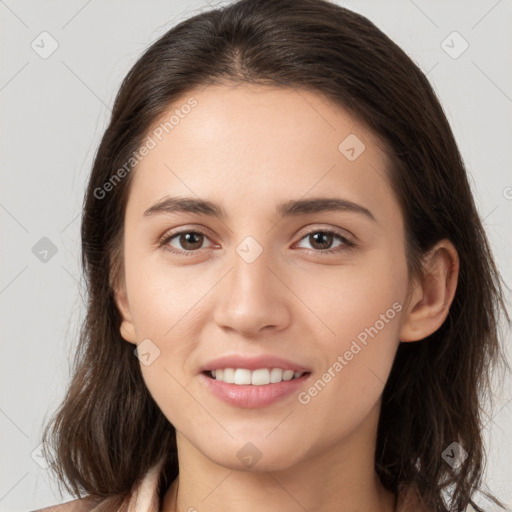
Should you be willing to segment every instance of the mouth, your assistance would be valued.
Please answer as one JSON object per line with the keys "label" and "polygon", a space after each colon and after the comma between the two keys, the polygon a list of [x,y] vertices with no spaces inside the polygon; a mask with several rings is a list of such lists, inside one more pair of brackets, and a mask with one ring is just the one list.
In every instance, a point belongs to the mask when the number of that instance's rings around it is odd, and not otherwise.
{"label": "mouth", "polygon": [[219,369],[203,371],[203,374],[213,380],[219,381],[228,384],[232,384],[242,386],[264,386],[272,384],[277,384],[286,381],[296,380],[311,373],[296,370],[277,368],[260,368],[252,370],[244,368],[217,368]]}
{"label": "mouth", "polygon": [[306,385],[306,381],[311,377],[311,372],[307,371],[277,368],[256,368],[252,370],[244,368],[229,368],[218,368],[214,370],[206,370],[200,373],[201,380],[206,389],[220,400],[236,408],[251,409],[268,407],[285,399],[291,399]]}
{"label": "mouth", "polygon": [[286,399],[290,399],[303,388],[312,376],[311,367],[305,366],[300,362],[269,354],[252,355],[226,354],[207,363],[200,369],[199,377],[206,390],[222,401],[237,408],[261,408],[269,406]]}

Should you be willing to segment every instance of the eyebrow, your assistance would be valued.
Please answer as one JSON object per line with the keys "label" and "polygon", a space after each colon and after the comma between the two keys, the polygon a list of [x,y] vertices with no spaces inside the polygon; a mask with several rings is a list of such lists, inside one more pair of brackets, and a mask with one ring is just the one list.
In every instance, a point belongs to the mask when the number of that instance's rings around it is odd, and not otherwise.
{"label": "eyebrow", "polygon": [[[340,198],[314,198],[310,199],[290,200],[279,204],[276,209],[276,214],[281,217],[287,217],[313,213],[341,211],[360,214],[375,222],[377,221],[371,211],[364,207],[356,203]],[[211,201],[192,197],[173,197],[167,196],[153,205],[144,212],[144,217],[150,217],[157,214],[161,214],[179,212],[186,212],[202,214],[218,218],[224,221],[228,218],[226,211],[219,205]]]}

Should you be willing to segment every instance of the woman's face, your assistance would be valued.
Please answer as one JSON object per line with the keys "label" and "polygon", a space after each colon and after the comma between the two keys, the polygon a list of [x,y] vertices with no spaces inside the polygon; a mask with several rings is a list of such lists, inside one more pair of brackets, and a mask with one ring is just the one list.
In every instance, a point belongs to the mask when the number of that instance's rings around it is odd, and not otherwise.
{"label": "woman's face", "polygon": [[[362,445],[375,436],[380,400],[398,345],[408,287],[403,218],[386,175],[387,160],[375,136],[340,107],[310,92],[268,87],[215,85],[184,95],[148,133],[147,153],[134,171],[125,218],[124,258],[125,286],[116,299],[124,317],[121,331],[125,339],[139,346],[142,374],[152,397],[178,432],[207,459],[230,468],[284,469],[317,456],[329,448],[344,449],[347,456],[358,439]],[[215,380],[207,370],[217,370]]]}

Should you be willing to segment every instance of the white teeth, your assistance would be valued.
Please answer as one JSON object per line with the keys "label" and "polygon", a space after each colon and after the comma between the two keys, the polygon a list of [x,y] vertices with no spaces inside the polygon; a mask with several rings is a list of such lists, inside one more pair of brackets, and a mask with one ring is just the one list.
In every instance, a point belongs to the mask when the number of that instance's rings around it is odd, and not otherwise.
{"label": "white teeth", "polygon": [[283,380],[287,381],[292,379],[294,375],[294,371],[292,370],[284,370],[283,373]]}
{"label": "white teeth", "polygon": [[223,379],[222,380],[227,383],[233,383],[235,382],[234,377],[234,369],[232,368],[228,368],[224,369]]}
{"label": "white teeth", "polygon": [[281,382],[282,378],[283,372],[284,371],[279,368],[273,368],[270,373],[270,379],[271,383],[276,383]]}
{"label": "white teeth", "polygon": [[246,369],[241,369],[239,368],[235,370],[234,375],[234,383],[240,385],[246,385],[251,384],[251,371]]}
{"label": "white teeth", "polygon": [[265,385],[270,383],[270,373],[269,369],[264,368],[262,369],[258,369],[253,371],[251,377],[251,384],[254,385]]}
{"label": "white teeth", "polygon": [[287,381],[301,377],[304,372],[289,370],[283,370],[279,368],[263,368],[252,371],[241,368],[227,368],[223,369],[211,370],[211,376],[216,380],[222,381],[226,383],[233,383],[239,385],[266,385],[272,383],[278,383],[282,381]]}

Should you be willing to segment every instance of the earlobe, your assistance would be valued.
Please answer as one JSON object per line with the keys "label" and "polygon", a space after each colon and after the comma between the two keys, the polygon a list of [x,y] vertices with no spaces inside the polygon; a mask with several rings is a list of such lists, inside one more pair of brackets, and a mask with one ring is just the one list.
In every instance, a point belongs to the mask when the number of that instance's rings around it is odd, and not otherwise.
{"label": "earlobe", "polygon": [[114,292],[115,302],[122,319],[120,326],[120,334],[125,341],[136,344],[136,335],[134,325],[132,319],[127,296],[126,287],[123,282],[121,289],[115,289]]}
{"label": "earlobe", "polygon": [[120,331],[122,338],[126,341],[131,343],[136,344],[136,337],[134,328],[132,323],[125,320],[122,320],[120,327]]}
{"label": "earlobe", "polygon": [[440,328],[447,316],[455,294],[458,279],[459,265],[458,253],[450,240],[444,239],[436,244],[426,257],[424,264],[425,273],[421,281],[415,284],[408,307],[405,313],[400,333],[400,341],[406,342],[411,341],[417,341],[425,338]]}

